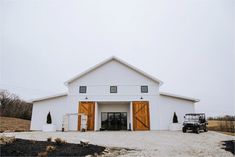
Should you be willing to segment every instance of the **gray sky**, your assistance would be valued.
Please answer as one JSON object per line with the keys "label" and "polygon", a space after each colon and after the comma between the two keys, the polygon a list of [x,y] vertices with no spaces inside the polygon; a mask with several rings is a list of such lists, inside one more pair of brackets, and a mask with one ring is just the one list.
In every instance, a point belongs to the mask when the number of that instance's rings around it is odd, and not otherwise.
{"label": "gray sky", "polygon": [[202,101],[196,105],[196,111],[205,112],[212,115],[235,114],[235,108],[235,43],[234,39],[235,33],[235,0],[164,0],[160,1],[150,0],[69,0],[1,0],[0,5],[0,83],[0,88],[6,89],[26,99],[49,95],[66,91],[66,87],[62,84],[68,79],[107,58],[114,55],[162,80],[164,84],[159,90],[198,98]]}

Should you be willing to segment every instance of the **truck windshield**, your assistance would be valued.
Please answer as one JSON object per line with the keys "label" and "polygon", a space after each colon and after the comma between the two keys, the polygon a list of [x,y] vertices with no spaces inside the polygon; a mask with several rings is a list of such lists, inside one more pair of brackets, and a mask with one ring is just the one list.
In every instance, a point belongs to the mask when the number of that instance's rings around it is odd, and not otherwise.
{"label": "truck windshield", "polygon": [[199,119],[199,115],[186,115],[185,118],[186,121],[198,121]]}

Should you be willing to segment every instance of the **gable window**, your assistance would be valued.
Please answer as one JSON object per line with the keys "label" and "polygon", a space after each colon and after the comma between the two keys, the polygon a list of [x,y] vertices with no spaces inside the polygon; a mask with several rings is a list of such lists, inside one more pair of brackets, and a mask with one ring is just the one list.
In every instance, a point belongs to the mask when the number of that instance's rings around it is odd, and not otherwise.
{"label": "gable window", "polygon": [[141,93],[148,93],[148,86],[141,86]]}
{"label": "gable window", "polygon": [[87,86],[80,86],[79,89],[79,93],[86,93],[87,91]]}
{"label": "gable window", "polygon": [[110,86],[110,93],[117,93],[117,86]]}

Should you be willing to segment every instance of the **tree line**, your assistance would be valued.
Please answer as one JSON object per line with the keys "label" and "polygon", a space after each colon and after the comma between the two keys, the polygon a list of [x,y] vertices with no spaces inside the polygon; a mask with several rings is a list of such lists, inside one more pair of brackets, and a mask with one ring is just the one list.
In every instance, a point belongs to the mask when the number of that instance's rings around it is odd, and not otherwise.
{"label": "tree line", "polygon": [[0,116],[9,117],[19,118],[24,119],[31,120],[32,110],[32,104],[25,101],[21,99],[16,95],[8,92],[6,91],[1,91],[0,94]]}
{"label": "tree line", "polygon": [[224,116],[210,117],[208,117],[208,120],[212,120],[225,121],[235,121],[235,116],[230,115],[226,115]]}

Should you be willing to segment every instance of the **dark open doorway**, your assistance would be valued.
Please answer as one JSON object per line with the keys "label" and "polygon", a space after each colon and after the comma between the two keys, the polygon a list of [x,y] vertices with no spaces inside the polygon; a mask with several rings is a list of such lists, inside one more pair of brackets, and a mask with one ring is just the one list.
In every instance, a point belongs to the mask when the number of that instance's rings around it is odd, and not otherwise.
{"label": "dark open doorway", "polygon": [[102,130],[127,130],[127,112],[102,112],[101,115],[101,126]]}

